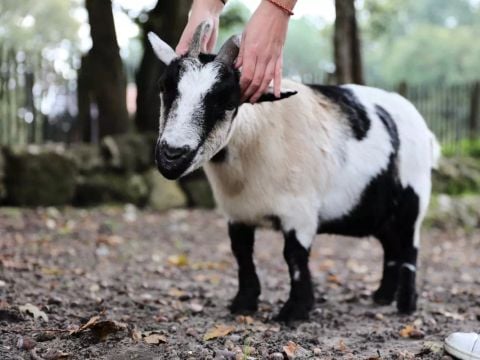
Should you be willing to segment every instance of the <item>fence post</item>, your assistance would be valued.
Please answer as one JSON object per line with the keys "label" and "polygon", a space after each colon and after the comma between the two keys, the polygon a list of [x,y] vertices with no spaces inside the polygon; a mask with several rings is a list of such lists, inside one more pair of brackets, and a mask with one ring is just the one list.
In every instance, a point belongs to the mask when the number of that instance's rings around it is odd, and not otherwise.
{"label": "fence post", "polygon": [[470,109],[469,130],[470,140],[476,140],[479,135],[480,125],[480,81],[477,81],[473,86],[471,94],[471,105]]}
{"label": "fence post", "polygon": [[404,97],[407,97],[408,93],[408,86],[406,82],[404,81],[403,81],[397,86],[397,90],[398,94],[399,94]]}

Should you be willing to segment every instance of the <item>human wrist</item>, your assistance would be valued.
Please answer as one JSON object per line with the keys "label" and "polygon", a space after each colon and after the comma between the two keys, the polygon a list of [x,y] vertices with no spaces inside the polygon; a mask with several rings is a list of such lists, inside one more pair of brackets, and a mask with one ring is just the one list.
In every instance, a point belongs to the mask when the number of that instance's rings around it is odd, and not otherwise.
{"label": "human wrist", "polygon": [[263,0],[262,3],[269,3],[273,5],[284,12],[285,13],[290,16],[294,14],[293,10],[296,4],[297,0]]}
{"label": "human wrist", "polygon": [[219,16],[221,13],[224,7],[224,2],[220,0],[194,0],[193,3],[192,10],[193,8],[205,10],[209,12],[214,15]]}

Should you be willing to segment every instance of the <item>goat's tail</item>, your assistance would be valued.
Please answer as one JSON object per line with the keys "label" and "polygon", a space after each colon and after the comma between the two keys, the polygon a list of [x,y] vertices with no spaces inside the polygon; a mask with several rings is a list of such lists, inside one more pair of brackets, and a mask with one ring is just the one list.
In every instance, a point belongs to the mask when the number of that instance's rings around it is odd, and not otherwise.
{"label": "goat's tail", "polygon": [[438,141],[433,133],[432,132],[430,141],[431,145],[431,150],[432,168],[434,169],[438,169],[440,160],[441,158],[441,147]]}

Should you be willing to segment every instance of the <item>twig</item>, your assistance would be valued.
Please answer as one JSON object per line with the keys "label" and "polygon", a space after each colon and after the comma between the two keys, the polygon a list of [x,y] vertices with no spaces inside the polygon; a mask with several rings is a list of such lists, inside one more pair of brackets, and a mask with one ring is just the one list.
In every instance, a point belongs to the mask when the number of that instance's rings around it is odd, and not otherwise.
{"label": "twig", "polygon": [[64,329],[47,329],[29,328],[23,328],[21,329],[13,329],[9,330],[9,331],[17,333],[26,332],[69,332],[72,330]]}

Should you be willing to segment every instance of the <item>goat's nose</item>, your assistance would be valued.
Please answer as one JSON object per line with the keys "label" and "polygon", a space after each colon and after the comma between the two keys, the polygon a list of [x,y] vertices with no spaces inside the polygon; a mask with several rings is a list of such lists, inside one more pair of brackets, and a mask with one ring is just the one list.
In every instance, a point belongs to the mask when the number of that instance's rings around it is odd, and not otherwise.
{"label": "goat's nose", "polygon": [[166,141],[162,141],[160,144],[160,154],[168,160],[177,160],[181,158],[183,156],[191,151],[190,147],[186,145],[181,147],[173,147],[169,145]]}

